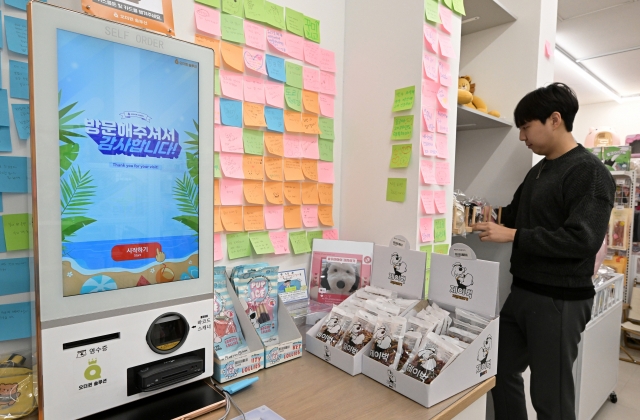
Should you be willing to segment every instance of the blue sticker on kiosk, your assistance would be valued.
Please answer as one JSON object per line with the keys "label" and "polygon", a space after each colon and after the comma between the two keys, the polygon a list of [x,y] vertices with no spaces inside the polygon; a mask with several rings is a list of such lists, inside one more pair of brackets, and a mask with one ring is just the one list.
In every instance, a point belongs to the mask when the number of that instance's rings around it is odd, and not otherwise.
{"label": "blue sticker on kiosk", "polygon": [[283,110],[278,108],[274,108],[265,106],[264,113],[267,125],[268,130],[283,133],[284,131],[284,125]]}
{"label": "blue sticker on kiosk", "polygon": [[285,61],[284,59],[266,54],[266,64],[268,76],[273,79],[283,82],[286,82]]}

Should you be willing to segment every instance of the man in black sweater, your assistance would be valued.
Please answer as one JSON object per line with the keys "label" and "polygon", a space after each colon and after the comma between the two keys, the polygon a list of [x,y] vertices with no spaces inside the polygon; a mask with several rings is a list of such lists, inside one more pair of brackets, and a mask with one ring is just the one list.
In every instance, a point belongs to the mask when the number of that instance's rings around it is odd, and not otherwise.
{"label": "man in black sweater", "polygon": [[598,158],[575,141],[571,133],[574,119],[579,107],[575,93],[565,84],[555,83],[529,93],[519,103],[514,112],[516,126],[520,129],[519,139],[535,153],[546,157],[529,171],[509,206],[502,210],[503,227],[493,223],[481,223],[474,226],[482,241],[499,242],[512,242],[511,271],[513,278],[511,292],[501,311],[499,338],[497,383],[492,392],[497,420],[518,420],[527,418],[522,374],[528,366],[531,370],[531,399],[539,420],[554,419],[575,419],[575,398],[572,368],[577,355],[580,336],[590,318],[595,293],[592,278],[596,254],[603,243],[614,201],[615,183],[611,175]]}

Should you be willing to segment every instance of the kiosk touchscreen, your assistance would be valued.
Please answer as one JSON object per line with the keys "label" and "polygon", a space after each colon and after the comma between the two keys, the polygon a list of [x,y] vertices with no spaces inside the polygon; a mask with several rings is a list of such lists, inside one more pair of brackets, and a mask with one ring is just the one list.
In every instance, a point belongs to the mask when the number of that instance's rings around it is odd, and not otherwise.
{"label": "kiosk touchscreen", "polygon": [[39,401],[44,417],[55,419],[83,417],[204,378],[213,374],[213,178],[214,56],[213,50],[41,3],[29,3],[29,59],[31,79],[34,252],[37,314]]}

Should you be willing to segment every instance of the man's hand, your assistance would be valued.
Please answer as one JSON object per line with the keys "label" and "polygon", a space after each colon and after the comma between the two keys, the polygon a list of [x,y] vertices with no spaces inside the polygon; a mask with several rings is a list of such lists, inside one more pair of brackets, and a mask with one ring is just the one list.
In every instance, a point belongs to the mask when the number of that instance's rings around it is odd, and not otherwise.
{"label": "man's hand", "polygon": [[479,230],[479,236],[481,241],[486,242],[506,243],[514,241],[516,230],[499,225],[492,222],[486,222],[473,225],[471,227],[474,232]]}

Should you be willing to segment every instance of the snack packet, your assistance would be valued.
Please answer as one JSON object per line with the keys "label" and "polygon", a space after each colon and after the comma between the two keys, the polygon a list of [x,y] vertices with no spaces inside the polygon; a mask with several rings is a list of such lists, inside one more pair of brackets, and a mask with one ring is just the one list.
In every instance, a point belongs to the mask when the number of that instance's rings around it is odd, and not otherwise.
{"label": "snack packet", "polygon": [[278,316],[278,267],[266,267],[256,270],[249,270],[243,273],[236,273],[236,279],[235,284],[238,296],[249,318],[265,346],[279,344],[277,314]]}
{"label": "snack packet", "polygon": [[234,307],[232,300],[228,292],[226,279],[224,274],[214,274],[214,319],[213,323],[214,341],[214,350],[219,360],[223,361],[244,353],[249,351],[242,333]]}
{"label": "snack packet", "polygon": [[410,356],[415,349],[419,348],[422,339],[422,335],[418,332],[415,331],[405,332],[401,349],[402,349],[402,353],[400,356],[399,361],[397,365],[397,370],[402,372]]}
{"label": "snack packet", "polygon": [[267,263],[258,263],[254,264],[240,265],[233,267],[231,274],[229,278],[237,294],[237,287],[235,283],[237,278],[243,274],[251,271],[255,271],[262,268],[268,267],[270,265]]}
{"label": "snack packet", "polygon": [[374,286],[369,285],[364,288],[366,292],[372,294],[388,298],[393,298],[397,297],[397,292],[395,292],[382,288]]}
{"label": "snack packet", "polygon": [[347,331],[353,318],[353,314],[350,314],[337,306],[334,306],[331,312],[317,333],[316,338],[332,346],[336,346],[344,332]]}
{"label": "snack packet", "polygon": [[395,369],[399,359],[398,352],[401,347],[406,328],[406,319],[398,316],[394,316],[390,318],[384,317],[378,317],[373,336],[374,343],[370,351],[369,357],[393,369]]}
{"label": "snack packet", "polygon": [[226,277],[226,266],[215,266],[214,269],[214,276],[217,275],[222,275]]}
{"label": "snack packet", "polygon": [[369,300],[365,302],[364,309],[376,314],[382,312],[395,316],[398,316],[402,310],[398,307],[387,303]]}
{"label": "snack packet", "polygon": [[363,310],[359,310],[355,315],[349,329],[345,331],[340,341],[339,347],[343,351],[352,355],[356,355],[359,351],[369,343],[373,337],[373,332],[377,321],[377,317]]}
{"label": "snack packet", "polygon": [[376,300],[376,299],[381,296],[366,292],[366,291],[362,289],[358,289],[355,294],[358,298],[365,300]]}
{"label": "snack packet", "polygon": [[431,313],[428,313],[424,310],[416,314],[416,317],[423,320],[434,324],[433,332],[439,335],[442,329],[444,322],[444,318],[435,316]]}
{"label": "snack packet", "polygon": [[420,334],[424,339],[429,332],[433,332],[437,324],[437,320],[431,318],[427,320],[416,317],[410,317],[407,321],[407,332],[416,332]]}
{"label": "snack packet", "polygon": [[416,304],[417,304],[418,300],[407,299],[399,298],[392,298],[378,297],[375,301],[382,302],[392,304],[399,307],[404,311],[408,309],[410,307]]}
{"label": "snack packet", "polygon": [[429,333],[425,341],[421,344],[421,348],[414,357],[408,364],[405,370],[405,374],[420,381],[428,384],[432,382],[440,373],[462,350],[462,349],[446,341],[434,333]]}

